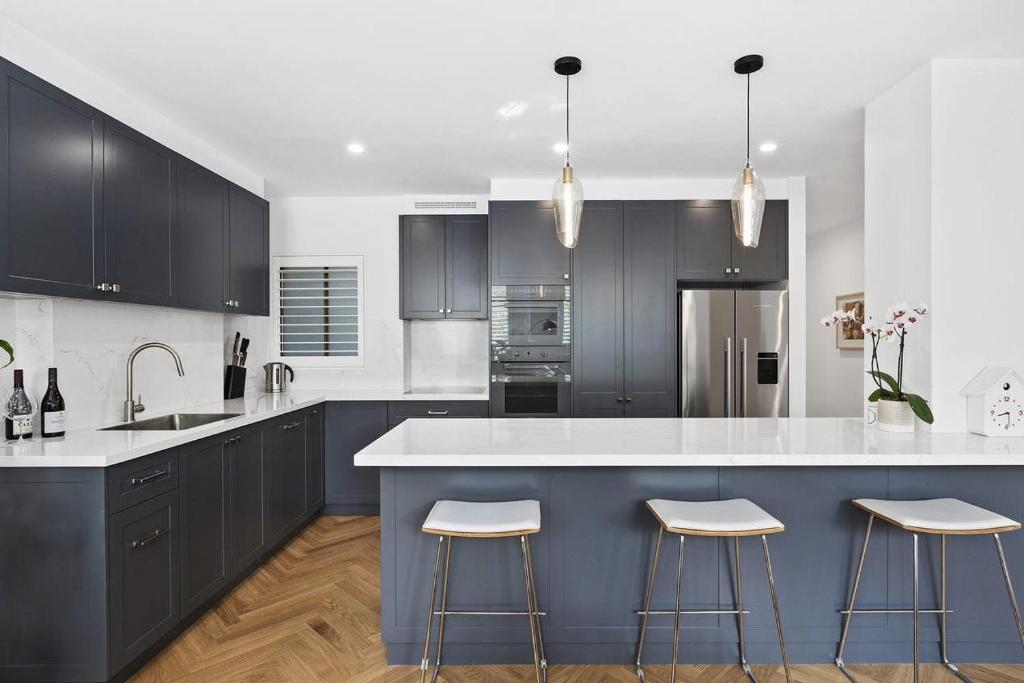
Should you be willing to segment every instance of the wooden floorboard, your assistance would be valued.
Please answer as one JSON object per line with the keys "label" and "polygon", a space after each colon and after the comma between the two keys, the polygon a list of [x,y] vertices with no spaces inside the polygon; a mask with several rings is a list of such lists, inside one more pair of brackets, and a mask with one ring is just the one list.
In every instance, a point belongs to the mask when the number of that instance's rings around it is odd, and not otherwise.
{"label": "wooden floorboard", "polygon": [[[411,683],[419,680],[418,666],[387,666],[380,636],[379,605],[379,519],[375,517],[320,517],[256,572],[214,607],[131,679],[133,683],[212,682],[292,683],[296,682]],[[531,666],[445,666],[440,679],[448,683],[525,682],[533,680]],[[637,681],[631,666],[551,666],[549,679],[553,683],[616,683]],[[679,680],[688,683],[744,683],[748,680],[736,666],[682,666]],[[862,683],[912,683],[912,667],[905,665],[851,665],[851,669]],[[1024,683],[1024,666],[996,665],[964,665],[963,670],[977,683]],[[793,666],[793,679],[800,683],[846,683],[846,679],[831,665]],[[761,683],[780,683],[786,681],[781,666],[754,666]],[[922,680],[926,683],[937,683],[957,680],[939,666],[927,665]],[[648,666],[648,682],[669,681],[669,667]]]}

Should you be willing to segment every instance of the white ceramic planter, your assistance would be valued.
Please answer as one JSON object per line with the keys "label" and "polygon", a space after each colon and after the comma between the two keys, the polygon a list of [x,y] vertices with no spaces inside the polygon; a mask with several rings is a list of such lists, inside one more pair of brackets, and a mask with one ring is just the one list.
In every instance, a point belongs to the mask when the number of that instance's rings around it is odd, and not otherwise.
{"label": "white ceramic planter", "polygon": [[908,433],[915,431],[915,423],[916,417],[908,402],[882,399],[877,402],[878,407],[877,418],[877,426],[880,431]]}

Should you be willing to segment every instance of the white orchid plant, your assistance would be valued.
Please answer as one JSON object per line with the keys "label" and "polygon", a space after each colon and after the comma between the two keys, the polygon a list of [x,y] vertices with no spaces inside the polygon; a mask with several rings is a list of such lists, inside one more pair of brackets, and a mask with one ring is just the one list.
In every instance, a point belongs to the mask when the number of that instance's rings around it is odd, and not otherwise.
{"label": "white orchid plant", "polygon": [[[926,399],[918,395],[904,391],[903,380],[904,356],[907,335],[915,328],[928,313],[928,306],[923,304],[913,308],[904,303],[899,303],[889,307],[885,321],[880,324],[873,323],[871,316],[860,326],[865,338],[870,338],[872,346],[871,366],[869,372],[877,387],[868,397],[869,401],[887,400],[907,402],[917,417],[926,423],[933,424],[934,417]],[[895,377],[881,370],[878,355],[879,344],[899,342],[897,369]],[[821,319],[821,324],[828,329],[838,325],[847,326],[857,324],[854,310],[847,311],[837,310]]]}

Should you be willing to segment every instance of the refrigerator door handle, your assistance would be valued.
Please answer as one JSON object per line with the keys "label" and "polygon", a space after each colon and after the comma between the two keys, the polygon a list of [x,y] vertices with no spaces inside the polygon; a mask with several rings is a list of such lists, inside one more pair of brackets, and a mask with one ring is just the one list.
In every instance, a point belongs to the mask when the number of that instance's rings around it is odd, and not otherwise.
{"label": "refrigerator door handle", "polygon": [[740,358],[739,367],[740,377],[739,381],[740,401],[740,417],[747,417],[747,370],[746,366],[747,350],[747,338],[743,337],[740,349]]}
{"label": "refrigerator door handle", "polygon": [[733,399],[732,390],[733,386],[732,349],[733,341],[732,337],[727,337],[725,343],[725,417],[733,417]]}

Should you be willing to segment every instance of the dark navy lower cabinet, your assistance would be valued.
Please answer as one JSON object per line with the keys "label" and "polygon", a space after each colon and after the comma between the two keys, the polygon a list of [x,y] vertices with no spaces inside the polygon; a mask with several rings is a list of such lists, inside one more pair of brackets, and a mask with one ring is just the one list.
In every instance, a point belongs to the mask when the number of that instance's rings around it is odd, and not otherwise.
{"label": "dark navy lower cabinet", "polygon": [[388,403],[383,401],[370,402],[330,402],[326,404],[325,441],[325,513],[330,514],[350,515],[365,514],[379,514],[379,473],[377,468],[355,468],[353,461],[354,454],[384,434],[388,429]]}
{"label": "dark navy lower cabinet", "polygon": [[110,638],[110,667],[115,672],[144,652],[177,624],[179,617],[179,508],[177,492],[172,491],[112,516],[108,523]]}
{"label": "dark navy lower cabinet", "polygon": [[264,521],[263,447],[262,430],[256,425],[231,433],[234,440],[229,447],[229,547],[232,571],[239,572],[253,564],[265,550]]}
{"label": "dark navy lower cabinet", "polygon": [[321,405],[306,412],[304,416],[305,422],[305,436],[306,486],[307,512],[319,511],[323,506],[325,498],[324,479],[324,409]]}
{"label": "dark navy lower cabinet", "polygon": [[304,416],[299,413],[291,413],[263,424],[263,436],[266,449],[264,462],[265,470],[264,484],[266,529],[268,544],[272,546],[289,534],[302,519],[306,511],[306,477]]}
{"label": "dark navy lower cabinet", "polygon": [[184,616],[199,607],[227,581],[229,569],[228,544],[229,462],[233,436],[229,433],[182,447],[179,452],[181,516],[180,570],[181,580],[181,611]]}

